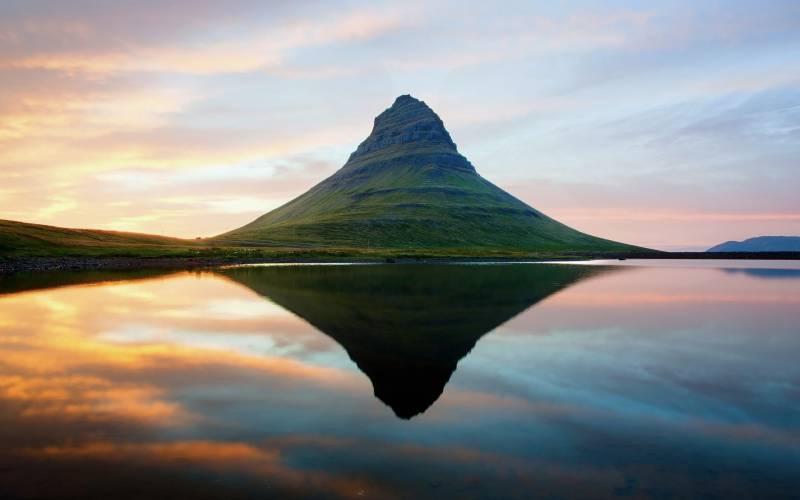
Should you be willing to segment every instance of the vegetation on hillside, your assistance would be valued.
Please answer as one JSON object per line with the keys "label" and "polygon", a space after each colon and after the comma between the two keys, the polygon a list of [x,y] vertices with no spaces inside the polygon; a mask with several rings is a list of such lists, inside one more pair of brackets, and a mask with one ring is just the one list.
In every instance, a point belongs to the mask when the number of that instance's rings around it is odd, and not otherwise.
{"label": "vegetation on hillside", "polygon": [[343,168],[299,197],[244,226],[213,239],[221,244],[249,246],[293,246],[307,248],[343,247],[365,249],[377,248],[416,252],[439,252],[451,255],[482,255],[488,253],[509,253],[514,254],[575,252],[616,253],[643,249],[587,235],[550,218],[481,177],[469,161],[460,154],[438,116],[422,102],[408,96],[400,96],[393,106],[377,117],[372,133],[355,151]]}
{"label": "vegetation on hillside", "polygon": [[238,246],[204,240],[188,240],[139,234],[97,230],[69,229],[10,221],[0,220],[0,259],[11,259],[43,257],[106,257],[161,258],[165,257],[214,259],[241,262],[263,260],[287,261],[336,260],[356,260],[375,261],[389,259],[404,260],[461,258],[466,259],[564,259],[606,255],[602,253],[574,251],[515,251],[508,249],[496,249],[456,247],[428,248],[385,248],[373,246],[362,248],[346,246],[313,247],[267,246]]}
{"label": "vegetation on hillside", "polygon": [[52,256],[156,256],[189,254],[198,249],[195,241],[144,234],[101,230],[74,229],[4,220],[0,220],[0,256],[11,257]]}

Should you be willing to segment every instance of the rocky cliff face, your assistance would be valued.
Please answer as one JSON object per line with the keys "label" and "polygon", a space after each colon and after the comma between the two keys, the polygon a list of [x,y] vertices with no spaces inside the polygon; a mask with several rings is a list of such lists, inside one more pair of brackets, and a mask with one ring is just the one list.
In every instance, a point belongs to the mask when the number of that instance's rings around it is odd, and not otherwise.
{"label": "rocky cliff face", "polygon": [[406,145],[412,148],[417,148],[429,146],[442,146],[447,149],[457,152],[456,146],[437,114],[423,102],[409,95],[402,95],[396,99],[392,106],[375,118],[373,129],[371,133],[358,147],[350,157],[350,161],[357,159],[373,152],[379,151],[393,145]]}

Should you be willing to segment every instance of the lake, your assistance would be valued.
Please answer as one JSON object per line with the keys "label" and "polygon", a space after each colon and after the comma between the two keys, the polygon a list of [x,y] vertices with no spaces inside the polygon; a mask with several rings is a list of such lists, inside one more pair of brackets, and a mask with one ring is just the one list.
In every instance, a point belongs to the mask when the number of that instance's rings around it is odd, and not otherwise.
{"label": "lake", "polygon": [[22,274],[0,277],[0,498],[526,498],[630,497],[790,498],[800,490],[800,271],[797,262],[723,261],[635,261],[574,264],[249,266],[198,272],[91,272]]}

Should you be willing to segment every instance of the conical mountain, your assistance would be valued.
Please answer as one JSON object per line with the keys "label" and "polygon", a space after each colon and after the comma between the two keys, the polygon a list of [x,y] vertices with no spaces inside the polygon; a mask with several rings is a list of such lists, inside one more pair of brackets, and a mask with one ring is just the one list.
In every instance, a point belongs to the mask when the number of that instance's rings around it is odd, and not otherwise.
{"label": "conical mountain", "polygon": [[404,94],[375,119],[373,131],[358,147],[341,169],[297,198],[238,229],[219,236],[217,240],[230,244],[305,247],[381,248],[392,249],[430,249],[457,254],[492,251],[531,252],[543,251],[616,252],[631,251],[633,247],[581,233],[550,218],[481,177],[470,162],[460,153],[437,114],[423,102]]}
{"label": "conical mountain", "polygon": [[358,367],[372,382],[375,397],[390,407],[398,417],[407,419],[424,412],[439,398],[461,359],[467,355],[482,336],[543,299],[582,280],[608,272],[614,268],[595,266],[566,266],[554,264],[462,266],[457,265],[233,267],[214,271],[251,289],[302,318],[340,344]]}

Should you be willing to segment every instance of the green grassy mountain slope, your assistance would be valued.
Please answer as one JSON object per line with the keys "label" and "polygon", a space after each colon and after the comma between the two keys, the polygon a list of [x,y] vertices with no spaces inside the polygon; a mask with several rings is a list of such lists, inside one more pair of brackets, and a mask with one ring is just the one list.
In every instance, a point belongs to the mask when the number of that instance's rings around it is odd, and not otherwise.
{"label": "green grassy mountain slope", "polygon": [[145,256],[151,254],[162,255],[169,254],[171,249],[177,252],[184,248],[192,247],[196,244],[190,240],[143,234],[101,230],[74,229],[4,220],[0,220],[0,256],[15,256],[92,255],[126,255]]}
{"label": "green grassy mountain slope", "polygon": [[216,237],[215,241],[235,245],[409,249],[434,249],[460,255],[478,254],[489,250],[499,252],[622,252],[642,249],[584,234],[548,217],[481,177],[467,159],[460,154],[439,117],[424,103],[408,95],[398,97],[392,106],[377,117],[371,134],[351,156],[343,168],[299,197],[240,228]]}

